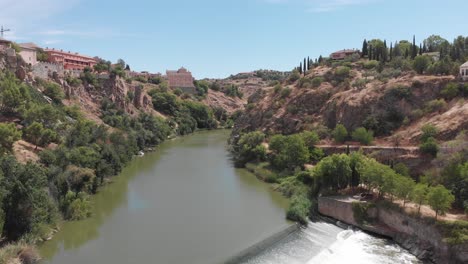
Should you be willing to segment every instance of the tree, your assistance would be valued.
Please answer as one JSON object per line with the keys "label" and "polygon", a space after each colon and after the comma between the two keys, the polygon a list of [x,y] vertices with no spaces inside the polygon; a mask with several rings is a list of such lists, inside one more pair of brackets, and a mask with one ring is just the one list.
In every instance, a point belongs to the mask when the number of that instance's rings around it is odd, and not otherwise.
{"label": "tree", "polygon": [[332,134],[335,141],[335,142],[340,143],[344,143],[348,136],[348,132],[345,126],[341,124],[338,124],[333,131]]}
{"label": "tree", "polygon": [[439,148],[436,139],[432,137],[429,137],[427,140],[420,145],[420,151],[423,153],[431,155],[432,157],[436,157],[439,150]]}
{"label": "tree", "polygon": [[45,85],[44,90],[44,94],[49,97],[56,103],[61,103],[61,101],[64,97],[64,93],[62,89],[58,84],[50,82],[49,82]]}
{"label": "tree", "polygon": [[438,132],[437,128],[431,124],[424,124],[421,129],[422,133],[420,139],[421,142],[426,142],[430,137],[434,138],[437,136]]}
{"label": "tree", "polygon": [[24,84],[20,84],[18,79],[11,73],[8,72],[3,76],[0,75],[0,111],[7,112],[16,112],[20,107],[25,105],[26,102],[30,100],[30,96],[29,92],[27,88]]}
{"label": "tree", "polygon": [[44,128],[42,124],[37,122],[33,122],[32,124],[25,129],[24,134],[25,139],[32,143],[36,146],[35,149],[36,151],[38,146],[42,135],[44,131]]}
{"label": "tree", "polygon": [[272,151],[271,160],[272,165],[279,170],[289,169],[293,169],[297,167],[302,167],[305,163],[309,161],[310,155],[307,147],[303,139],[300,135],[296,134],[296,135],[285,136],[281,135],[276,135],[271,138],[269,148]]}
{"label": "tree", "polygon": [[404,208],[406,203],[411,197],[411,195],[415,185],[415,182],[411,178],[402,176],[397,174],[396,181],[396,185],[395,190],[397,197],[403,200],[403,206]]}
{"label": "tree", "polygon": [[412,60],[413,58],[414,60],[417,55],[417,47],[415,41],[415,36],[413,36],[412,51],[411,56]]}
{"label": "tree", "polygon": [[437,220],[437,216],[441,214],[443,215],[446,212],[451,208],[451,204],[453,203],[455,199],[451,192],[441,185],[439,185],[435,187],[431,187],[427,196],[428,203],[430,206],[435,212],[435,217]]}
{"label": "tree", "polygon": [[118,66],[122,67],[120,68],[123,69],[126,67],[126,62],[122,59],[118,59],[117,62]]}
{"label": "tree", "polygon": [[246,162],[258,160],[264,160],[266,157],[266,148],[261,145],[265,139],[265,134],[259,131],[255,131],[242,135],[237,144],[233,147],[236,154],[236,161],[240,166],[244,166]]}
{"label": "tree", "polygon": [[12,145],[13,147],[14,142],[20,139],[22,134],[21,131],[17,130],[15,124],[11,123],[0,123],[0,155],[6,152],[8,152],[12,150]]}
{"label": "tree", "polygon": [[429,57],[425,55],[415,57],[413,64],[413,67],[415,71],[419,74],[423,74],[428,68],[431,62]]}
{"label": "tree", "polygon": [[372,143],[373,139],[373,133],[370,129],[369,131],[364,128],[365,127],[359,127],[361,128],[357,128],[352,134],[352,136],[353,140],[357,141],[365,145],[368,145]]}
{"label": "tree", "polygon": [[364,39],[362,49],[362,57],[364,57],[368,55],[368,44],[366,39]]}
{"label": "tree", "polygon": [[349,156],[345,154],[335,154],[321,160],[313,170],[312,174],[315,180],[315,183],[319,189],[328,189],[337,190],[345,188],[351,184],[352,169],[351,168],[351,160]]}
{"label": "tree", "polygon": [[443,43],[448,42],[446,39],[444,39],[438,35],[432,35],[423,41],[424,44],[427,48],[429,52],[439,51]]}
{"label": "tree", "polygon": [[427,194],[429,190],[429,186],[428,188],[427,184],[422,183],[419,183],[417,184],[416,184],[412,191],[411,198],[412,201],[418,204],[418,215],[420,212],[421,205],[427,201]]}

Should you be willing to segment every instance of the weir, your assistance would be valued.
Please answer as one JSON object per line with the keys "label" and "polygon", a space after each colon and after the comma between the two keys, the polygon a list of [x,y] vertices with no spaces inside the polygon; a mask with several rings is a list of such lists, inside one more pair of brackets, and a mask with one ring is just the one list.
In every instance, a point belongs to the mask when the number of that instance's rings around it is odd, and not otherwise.
{"label": "weir", "polygon": [[236,264],[241,263],[255,256],[278,243],[290,235],[300,230],[300,224],[292,224],[276,232],[264,239],[254,244],[243,250],[237,254],[228,259],[224,264]]}

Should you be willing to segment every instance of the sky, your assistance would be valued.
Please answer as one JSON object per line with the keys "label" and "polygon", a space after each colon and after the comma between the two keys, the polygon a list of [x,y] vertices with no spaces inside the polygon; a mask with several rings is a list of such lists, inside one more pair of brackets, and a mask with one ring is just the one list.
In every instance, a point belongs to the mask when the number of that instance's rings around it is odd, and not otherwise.
{"label": "sky", "polygon": [[361,48],[363,39],[382,38],[390,42],[404,39],[411,40],[414,34],[418,43],[431,34],[439,35],[451,41],[458,35],[468,35],[467,19],[468,1],[464,0],[292,0],[145,0],[0,0],[0,25],[12,30],[3,37],[18,42],[34,42],[42,47],[57,48],[103,58],[114,62],[121,57],[136,71],[164,72],[168,69],[177,69],[183,66],[190,70],[197,79],[226,77],[232,74],[260,69],[291,70],[307,55],[314,59],[320,55],[328,56],[331,52],[345,48]]}

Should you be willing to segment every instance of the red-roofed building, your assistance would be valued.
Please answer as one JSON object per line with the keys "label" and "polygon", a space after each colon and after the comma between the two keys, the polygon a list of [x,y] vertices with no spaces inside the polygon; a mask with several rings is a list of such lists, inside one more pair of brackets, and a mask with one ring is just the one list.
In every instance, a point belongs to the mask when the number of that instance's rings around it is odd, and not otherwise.
{"label": "red-roofed building", "polygon": [[65,70],[82,70],[87,67],[93,68],[92,67],[97,64],[97,60],[95,58],[83,55],[77,53],[67,52],[62,51],[64,50],[48,49],[46,47],[45,51],[48,55],[48,61],[52,63],[56,63],[63,64]]}
{"label": "red-roofed building", "polygon": [[346,49],[338,51],[337,51],[331,54],[330,53],[330,58],[334,60],[342,60],[351,55],[356,54],[360,55],[360,51],[355,49]]}
{"label": "red-roofed building", "polygon": [[169,71],[171,70],[166,71],[167,78],[169,85],[170,88],[175,89],[180,88],[183,92],[188,93],[196,93],[196,91],[194,83],[194,79],[190,71],[189,71],[183,67],[176,71]]}

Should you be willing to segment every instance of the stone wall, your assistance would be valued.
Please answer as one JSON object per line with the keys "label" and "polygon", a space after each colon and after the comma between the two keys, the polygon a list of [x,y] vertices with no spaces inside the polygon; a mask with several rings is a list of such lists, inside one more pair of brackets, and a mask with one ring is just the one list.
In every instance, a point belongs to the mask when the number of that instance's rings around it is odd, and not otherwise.
{"label": "stone wall", "polygon": [[40,62],[38,63],[32,67],[32,72],[34,77],[38,77],[44,79],[50,78],[55,71],[59,76],[63,76],[64,74],[64,70],[63,65],[54,63],[44,62]]}
{"label": "stone wall", "polygon": [[437,263],[468,263],[468,244],[466,243],[461,245],[453,246],[444,242],[443,237],[437,226],[421,219],[411,217],[396,210],[379,207],[373,211],[369,210],[368,213],[376,220],[371,224],[358,224],[354,217],[354,213],[352,207],[352,202],[346,200],[342,197],[318,197],[318,209],[321,214],[360,228],[364,230],[389,237],[421,259],[431,261]]}

